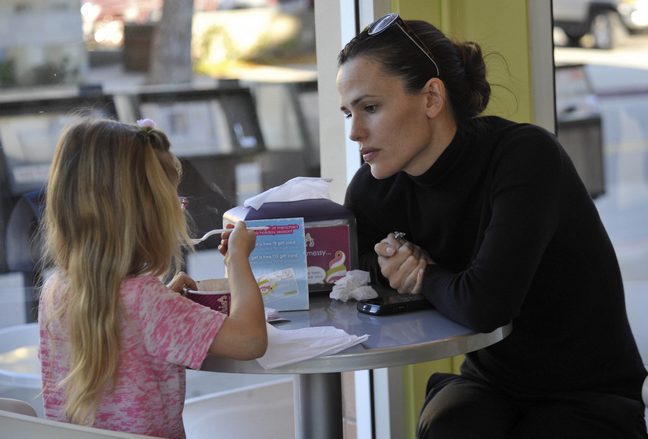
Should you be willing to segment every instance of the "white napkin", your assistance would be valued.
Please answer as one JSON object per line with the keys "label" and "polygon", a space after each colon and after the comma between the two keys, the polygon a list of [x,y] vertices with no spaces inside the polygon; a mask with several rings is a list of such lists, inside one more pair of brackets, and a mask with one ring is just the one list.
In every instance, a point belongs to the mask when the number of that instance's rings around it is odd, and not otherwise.
{"label": "white napkin", "polygon": [[267,324],[268,344],[266,354],[257,360],[264,369],[269,369],[283,366],[316,357],[336,353],[367,340],[369,335],[365,334],[361,336],[351,335],[340,329],[330,326],[313,327],[291,330],[282,330]]}
{"label": "white napkin", "polygon": [[294,177],[281,185],[271,188],[266,191],[245,200],[244,207],[251,207],[257,210],[266,202],[273,202],[296,201],[308,199],[316,199],[323,198],[330,199],[329,186],[332,179],[328,178],[310,177]]}
{"label": "white napkin", "polygon": [[370,278],[370,274],[368,271],[358,270],[351,270],[346,273],[346,275],[334,282],[334,285],[330,294],[329,295],[330,298],[346,302],[350,299],[361,300],[366,300],[378,297],[378,294],[373,287],[369,286]]}

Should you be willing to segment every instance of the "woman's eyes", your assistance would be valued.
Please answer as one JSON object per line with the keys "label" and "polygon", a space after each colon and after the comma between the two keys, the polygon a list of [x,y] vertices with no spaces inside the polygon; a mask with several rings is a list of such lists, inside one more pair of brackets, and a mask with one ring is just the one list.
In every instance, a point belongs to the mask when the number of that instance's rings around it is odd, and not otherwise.
{"label": "woman's eyes", "polygon": [[[365,112],[371,114],[375,113],[378,109],[378,107],[379,106],[371,104],[373,105],[366,105],[361,109]],[[344,112],[344,119],[348,119],[352,117],[352,113],[350,112]]]}

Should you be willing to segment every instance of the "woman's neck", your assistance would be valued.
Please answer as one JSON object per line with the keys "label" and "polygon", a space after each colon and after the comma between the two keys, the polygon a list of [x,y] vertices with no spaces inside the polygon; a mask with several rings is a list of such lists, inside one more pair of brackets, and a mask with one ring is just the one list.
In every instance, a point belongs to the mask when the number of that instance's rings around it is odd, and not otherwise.
{"label": "woman's neck", "polygon": [[430,121],[430,137],[429,146],[413,161],[409,167],[404,169],[406,173],[412,176],[418,176],[430,169],[451,143],[457,131],[457,126],[453,117],[446,112],[434,119]]}

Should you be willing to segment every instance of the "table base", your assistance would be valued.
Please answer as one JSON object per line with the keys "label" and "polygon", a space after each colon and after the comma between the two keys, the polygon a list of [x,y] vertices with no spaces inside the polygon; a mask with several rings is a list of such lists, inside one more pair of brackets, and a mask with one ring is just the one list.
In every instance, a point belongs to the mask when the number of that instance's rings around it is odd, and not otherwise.
{"label": "table base", "polygon": [[297,439],[308,439],[341,438],[343,434],[342,419],[342,404],[341,373],[320,373],[318,374],[304,374],[296,376],[294,389],[295,407],[295,431]]}

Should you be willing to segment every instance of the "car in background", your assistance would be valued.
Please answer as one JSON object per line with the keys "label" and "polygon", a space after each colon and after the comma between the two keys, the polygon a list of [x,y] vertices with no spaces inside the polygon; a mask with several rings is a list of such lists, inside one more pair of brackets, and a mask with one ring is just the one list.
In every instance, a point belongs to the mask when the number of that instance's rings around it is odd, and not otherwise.
{"label": "car in background", "polygon": [[[128,23],[135,24],[153,23],[160,19],[164,0],[81,0],[81,11],[85,41],[91,47],[99,47],[116,48],[122,46],[124,35],[124,25]],[[194,0],[194,11],[198,12],[275,6],[278,0]]]}
{"label": "car in background", "polygon": [[219,4],[218,9],[224,10],[233,9],[237,9],[260,8],[273,6],[276,4],[276,0],[219,0]]}
{"label": "car in background", "polygon": [[584,37],[590,37],[592,47],[603,49],[611,49],[617,46],[628,33],[644,32],[648,30],[648,0],[553,0],[553,13],[554,25],[563,31],[571,45],[579,45]]}
{"label": "car in background", "polygon": [[297,13],[301,11],[314,10],[314,0],[278,0],[278,5],[281,11],[289,13]]}

